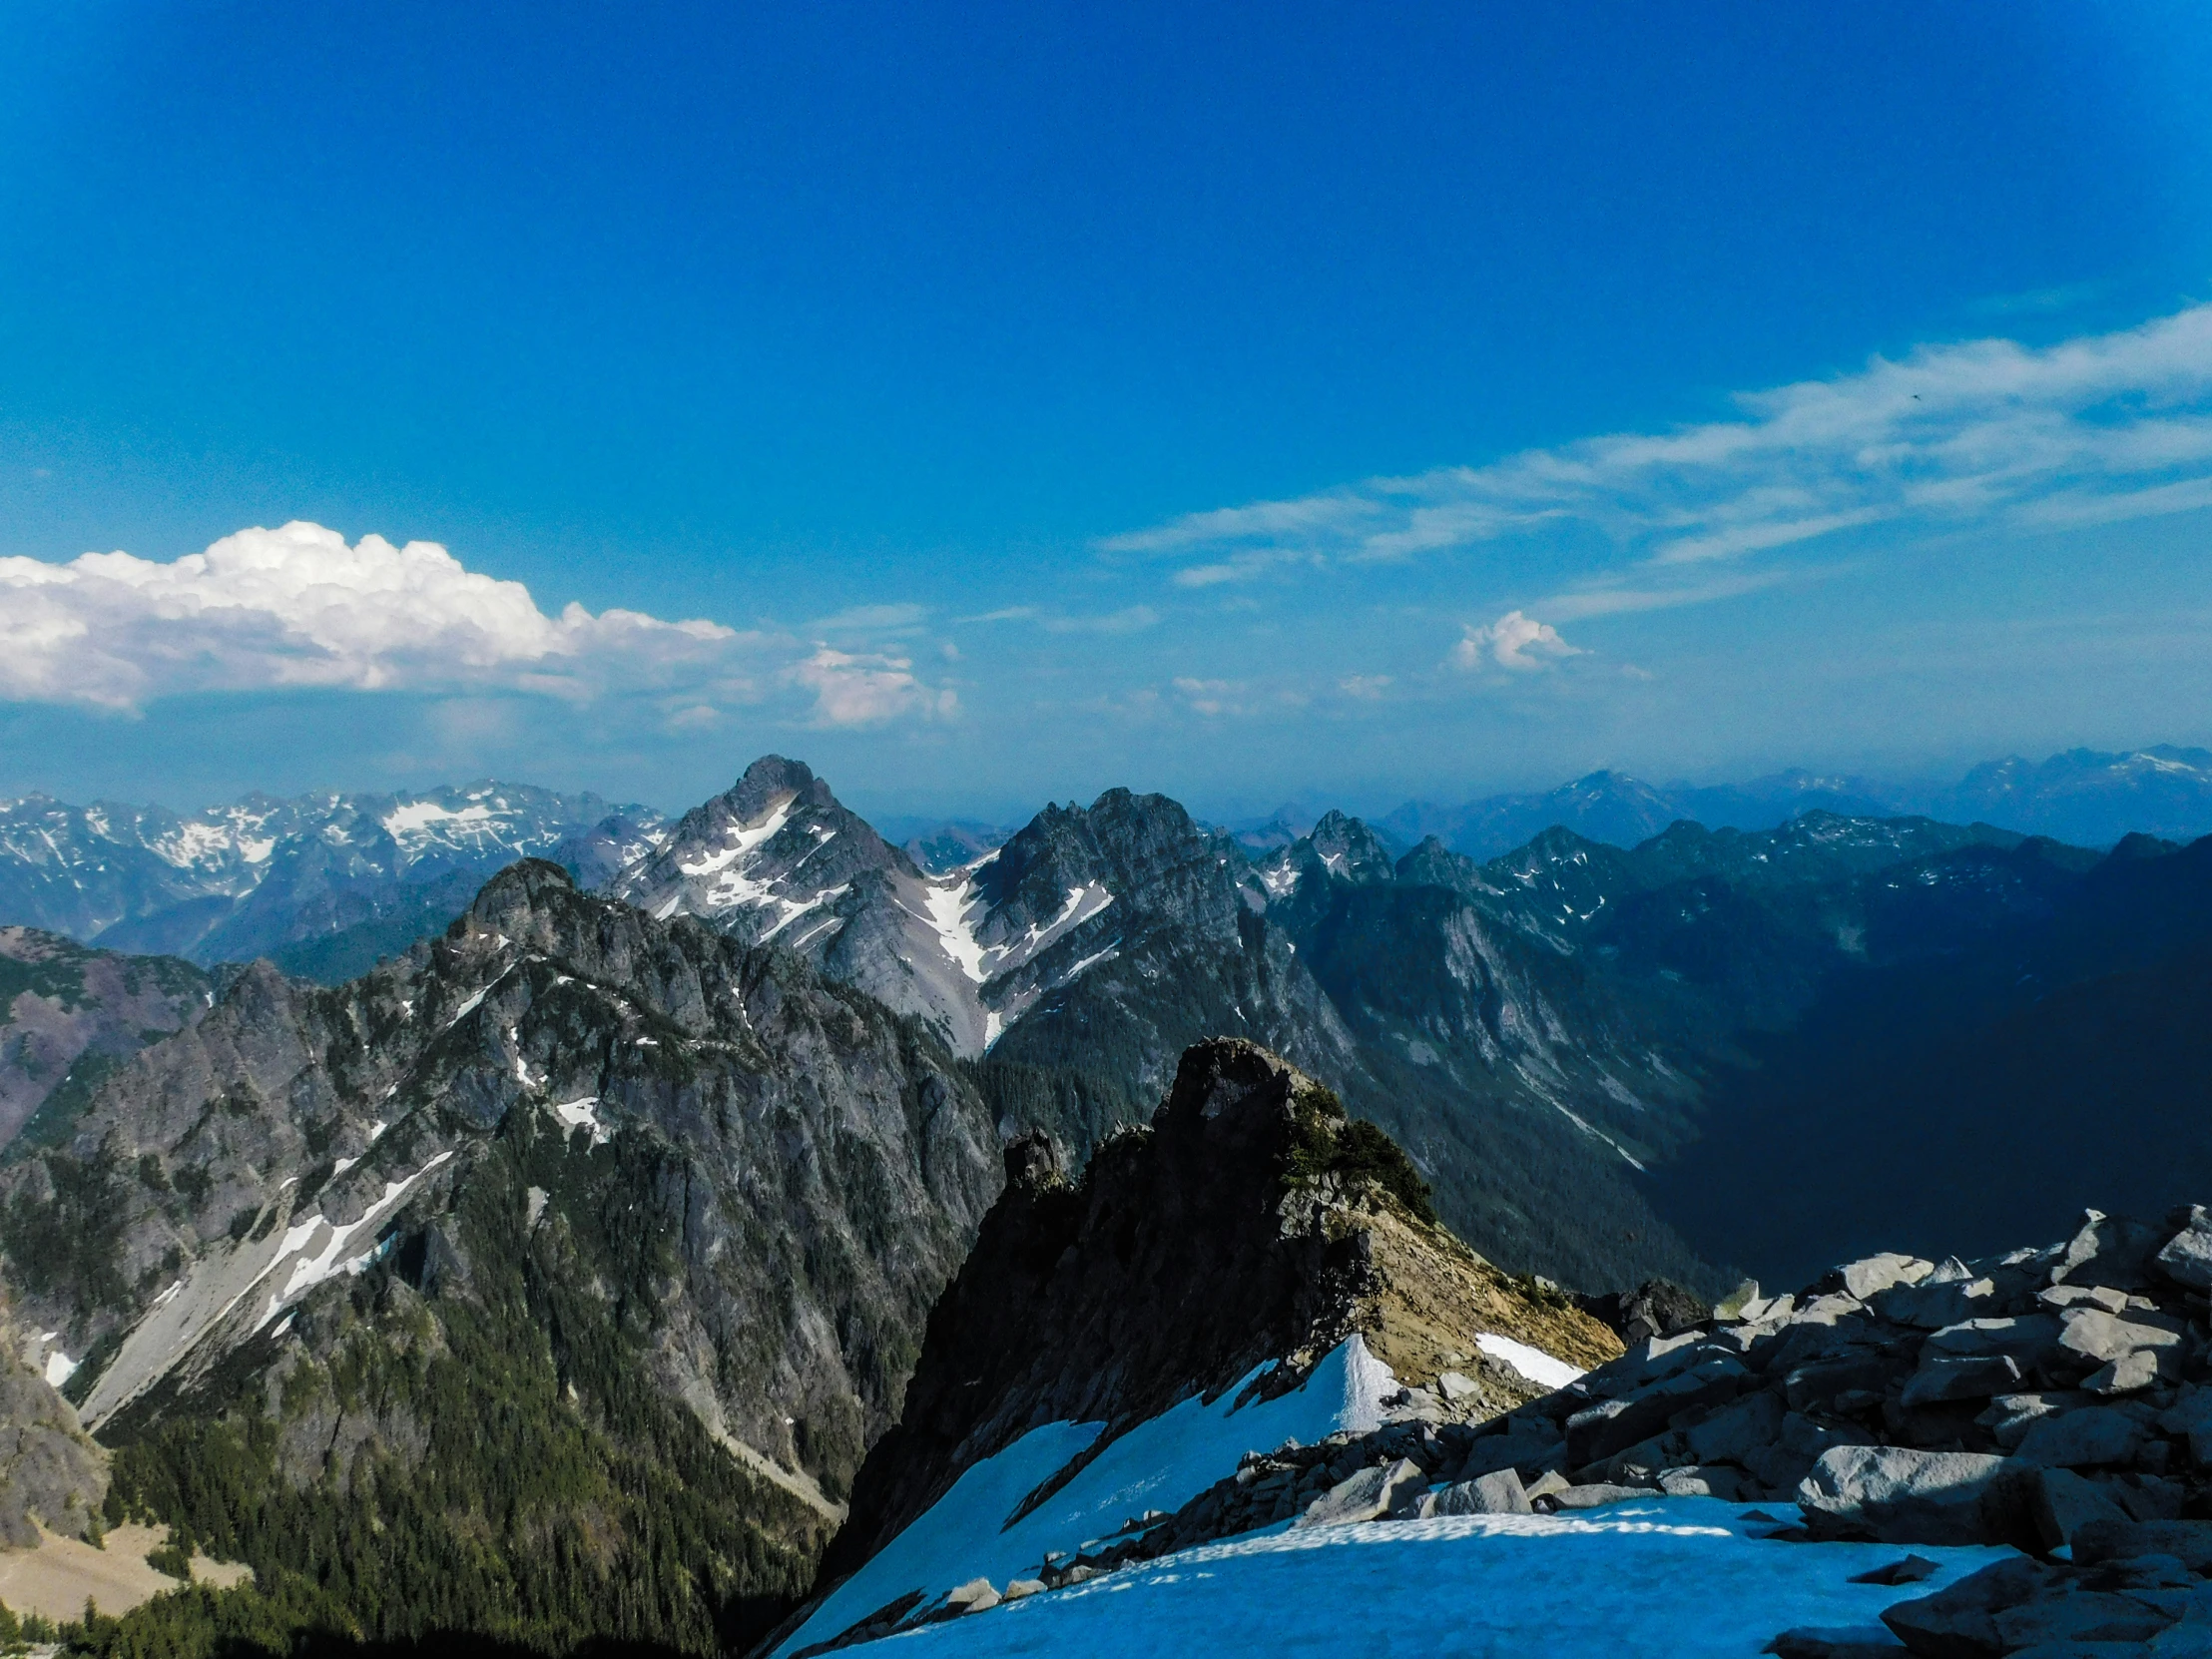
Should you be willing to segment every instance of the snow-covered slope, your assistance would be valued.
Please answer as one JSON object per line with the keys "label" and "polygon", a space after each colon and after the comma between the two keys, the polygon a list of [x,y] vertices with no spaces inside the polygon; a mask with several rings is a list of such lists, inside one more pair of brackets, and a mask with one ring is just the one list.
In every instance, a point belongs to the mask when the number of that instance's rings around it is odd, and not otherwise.
{"label": "snow-covered slope", "polygon": [[[965,1471],[951,1490],[822,1602],[777,1651],[785,1656],[833,1637],[909,1592],[920,1590],[924,1605],[978,1575],[999,1584],[1036,1575],[1051,1557],[1074,1556],[1086,1544],[1121,1532],[1127,1519],[1153,1511],[1171,1512],[1238,1467],[1240,1456],[1296,1439],[1310,1444],[1340,1430],[1365,1430],[1379,1426],[1397,1382],[1355,1335],[1332,1352],[1298,1387],[1273,1399],[1247,1399],[1240,1385],[1209,1403],[1195,1395],[1120,1435],[1089,1459],[1107,1424],[1060,1422],[1042,1426]],[[1019,1514],[1024,1499],[1073,1463],[1079,1470],[1037,1507]]]}

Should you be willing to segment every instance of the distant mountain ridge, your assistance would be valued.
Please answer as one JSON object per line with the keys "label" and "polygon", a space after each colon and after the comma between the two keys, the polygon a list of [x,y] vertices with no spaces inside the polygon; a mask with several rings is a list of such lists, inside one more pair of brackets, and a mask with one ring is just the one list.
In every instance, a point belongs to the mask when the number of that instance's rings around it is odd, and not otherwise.
{"label": "distant mountain ridge", "polygon": [[491,872],[525,854],[577,860],[594,878],[637,857],[660,832],[660,816],[637,806],[618,808],[599,797],[484,781],[470,786],[391,794],[328,794],[279,799],[257,795],[189,815],[103,802],[79,809],[38,794],[0,805],[0,922],[34,926],[114,949],[179,955],[203,964],[268,955],[294,971],[340,980],[445,923]]}
{"label": "distant mountain ridge", "polygon": [[[1451,849],[1480,858],[1506,852],[1554,826],[1621,847],[1632,846],[1682,820],[1714,829],[1767,830],[1813,810],[1851,819],[1925,816],[2103,847],[2137,831],[2180,841],[2212,832],[2212,751],[2161,746],[2113,754],[2078,748],[2033,764],[2017,756],[1976,766],[1955,786],[1936,788],[1791,770],[1737,784],[1652,786],[1619,771],[1598,771],[1552,791],[1487,797],[1456,807],[1411,802],[1376,820],[1376,828],[1404,846],[1433,834]],[[1275,845],[1285,838],[1274,827],[1252,827],[1248,845]]]}

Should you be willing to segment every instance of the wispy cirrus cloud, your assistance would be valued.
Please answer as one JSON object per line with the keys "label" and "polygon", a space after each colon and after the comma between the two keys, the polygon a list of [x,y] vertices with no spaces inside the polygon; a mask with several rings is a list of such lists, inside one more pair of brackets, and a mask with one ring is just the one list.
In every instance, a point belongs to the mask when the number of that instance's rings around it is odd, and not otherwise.
{"label": "wispy cirrus cloud", "polygon": [[2198,305],[2129,329],[2033,348],[2000,338],[1923,347],[1898,360],[1877,358],[1859,372],[1738,395],[1739,417],[1654,433],[1611,434],[1476,465],[1375,479],[1308,497],[1211,510],[1103,540],[1102,551],[1187,560],[1174,579],[1187,587],[1255,578],[1288,562],[1352,563],[1399,559],[1573,524],[1600,530],[1637,561],[1662,569],[1755,558],[1866,526],[2006,522],[2025,527],[2117,521],[2212,507],[2212,305]]}
{"label": "wispy cirrus cloud", "polygon": [[[350,544],[334,529],[297,522],[239,531],[197,554],[162,563],[123,553],[89,553],[65,563],[0,557],[0,700],[81,705],[128,713],[164,697],[197,693],[300,690],[535,693],[580,703],[613,694],[642,697],[676,730],[707,725],[722,706],[758,705],[782,687],[792,715],[818,725],[866,725],[903,717],[941,718],[957,709],[953,693],[923,685],[903,657],[880,655],[847,638],[845,650],[770,628],[737,629],[706,619],[671,621],[616,607],[594,614],[573,603],[548,616],[523,584],[471,571],[441,545],[418,541],[399,546],[372,534]],[[823,634],[896,634],[920,614],[915,606],[870,607],[824,621]]]}
{"label": "wispy cirrus cloud", "polygon": [[1032,605],[1017,605],[957,619],[960,624],[1029,623],[1055,634],[1075,634],[1122,635],[1139,632],[1156,626],[1160,620],[1159,613],[1150,606],[1139,604],[1111,613],[1083,616],[1071,616]]}

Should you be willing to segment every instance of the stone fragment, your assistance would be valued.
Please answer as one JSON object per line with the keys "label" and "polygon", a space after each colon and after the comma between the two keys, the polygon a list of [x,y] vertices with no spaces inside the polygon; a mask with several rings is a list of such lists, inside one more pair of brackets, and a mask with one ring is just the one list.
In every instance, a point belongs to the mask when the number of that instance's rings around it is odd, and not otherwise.
{"label": "stone fragment", "polygon": [[2099,1395],[2121,1395],[2138,1392],[2151,1386],[2158,1381],[2161,1369],[2159,1354],[2149,1350],[2136,1350],[2120,1357],[2095,1371],[2082,1381],[2082,1390]]}
{"label": "stone fragment", "polygon": [[2155,1315],[2136,1315],[2126,1320],[2100,1309],[2083,1308],[2066,1311],[2057,1343],[2062,1350],[2088,1363],[2091,1370],[2145,1350],[2159,1356],[2162,1369],[2179,1363],[2183,1337],[2177,1323]]}
{"label": "stone fragment", "polygon": [[2077,1589],[2065,1594],[2038,1598],[1995,1613],[1992,1619],[2004,1653],[2011,1654],[2043,1644],[2129,1643],[2146,1641],[2177,1621],[2178,1613],[2159,1606],[2145,1596]]}
{"label": "stone fragment", "polygon": [[1865,1441],[1866,1433],[1850,1431],[1816,1422],[1801,1413],[1786,1413],[1772,1443],[1753,1447],[1739,1459],[1767,1488],[1792,1493],[1813,1469],[1818,1459],[1832,1447]]}
{"label": "stone fragment", "polygon": [[1772,1444],[1781,1430],[1785,1412],[1782,1400],[1770,1389],[1762,1389],[1714,1410],[1682,1431],[1690,1457],[1700,1464],[1720,1462],[1742,1463],[1754,1449]]}
{"label": "stone fragment", "polygon": [[1901,1559],[1850,1577],[1849,1582],[1893,1586],[1924,1581],[1940,1570],[1936,1562],[1917,1554],[1909,1554]]}
{"label": "stone fragment", "polygon": [[1726,1355],[1715,1355],[1672,1376],[1646,1385],[1621,1398],[1606,1400],[1570,1415],[1566,1423],[1567,1460],[1571,1467],[1581,1468],[1636,1443],[1666,1425],[1672,1417],[1694,1408],[1726,1402],[1741,1391],[1750,1374],[1742,1362]]}
{"label": "stone fragment", "polygon": [[2186,1438],[2191,1459],[2201,1468],[2212,1468],[2212,1389],[2191,1384],[2182,1389],[2171,1406],[2159,1416],[2159,1425],[2166,1433]]}
{"label": "stone fragment", "polygon": [[2036,1300],[2042,1307],[2060,1313],[2069,1308],[2088,1306],[2100,1308],[2109,1313],[2121,1314],[2126,1311],[2131,1300],[2127,1293],[2106,1287],[2063,1284],[2050,1287],[2038,1293]]}
{"label": "stone fragment", "polygon": [[2006,1355],[2013,1359],[2024,1375],[2057,1346],[2062,1332],[2058,1318],[2047,1313],[1999,1318],[1977,1318],[1937,1330],[1928,1338],[1923,1350],[1922,1364],[1935,1356],[1964,1357]]}
{"label": "stone fragment", "polygon": [[1046,1587],[1040,1578],[1018,1578],[1009,1581],[1002,1594],[1002,1599],[1010,1603],[1045,1591]]}
{"label": "stone fragment", "polygon": [[953,1616],[966,1613],[985,1611],[999,1604],[1001,1598],[987,1578],[978,1578],[956,1586],[946,1594],[943,1605],[944,1611]]}
{"label": "stone fragment", "polygon": [[1533,1484],[1526,1487],[1526,1494],[1531,1501],[1553,1495],[1569,1488],[1571,1483],[1558,1470],[1548,1470]]}
{"label": "stone fragment", "polygon": [[1478,1384],[1462,1374],[1454,1371],[1446,1371],[1438,1378],[1438,1386],[1444,1398],[1454,1403],[1477,1395],[1480,1391]]}
{"label": "stone fragment", "polygon": [[1798,1500],[1816,1536],[1864,1536],[1892,1542],[1954,1544],[2007,1541],[2019,1529],[2025,1494],[2005,1478],[2016,1470],[2010,1459],[1978,1453],[1922,1451],[1898,1446],[1837,1446],[1823,1453],[1797,1490]]}
{"label": "stone fragment", "polygon": [[1507,1513],[1529,1513],[1533,1506],[1516,1473],[1508,1469],[1447,1485],[1437,1494],[1432,1513],[1440,1515]]}
{"label": "stone fragment", "polygon": [[2082,1392],[2069,1390],[2033,1392],[1999,1395],[1973,1420],[1988,1429],[1998,1444],[2008,1450],[2015,1448],[2035,1424],[2050,1416],[2091,1403],[2094,1397]]}
{"label": "stone fragment", "polygon": [[1532,1471],[1555,1466],[1565,1460],[1566,1445],[1556,1432],[1545,1425],[1531,1432],[1484,1436],[1474,1441],[1456,1472],[1459,1478],[1464,1479],[1506,1468]]}

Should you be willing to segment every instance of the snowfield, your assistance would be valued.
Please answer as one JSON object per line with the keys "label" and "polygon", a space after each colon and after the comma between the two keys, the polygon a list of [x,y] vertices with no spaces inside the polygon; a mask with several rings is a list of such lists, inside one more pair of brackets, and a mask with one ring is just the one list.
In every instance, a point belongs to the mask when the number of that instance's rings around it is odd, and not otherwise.
{"label": "snowfield", "polygon": [[[1655,1494],[1576,1513],[1453,1516],[1293,1528],[1289,1522],[1122,1568],[1083,1582],[877,1639],[905,1654],[1062,1656],[1229,1655],[1492,1656],[1499,1659],[1729,1656],[1751,1659],[1785,1628],[1874,1626],[1883,1608],[1930,1592],[2012,1552],[2000,1548],[1915,1548],[1941,1565],[1934,1579],[1895,1587],[1850,1583],[1851,1576],[1904,1557],[1899,1545],[1784,1543],[1764,1536],[1796,1511]],[[1049,1553],[1076,1553],[1152,1510],[1170,1511],[1236,1469],[1242,1454],[1379,1426],[1397,1381],[1354,1335],[1288,1394],[1235,1407],[1240,1384],[1210,1404],[1193,1397],[1122,1435],[1030,1514],[1012,1518],[1027,1495],[1096,1440],[1102,1424],[1062,1422],[1039,1428],[966,1471],[948,1492],[830,1595],[776,1651],[778,1659],[830,1640],[916,1589],[931,1603],[980,1577],[1002,1594],[1010,1580],[1035,1576]],[[1517,1369],[1573,1374],[1555,1357],[1496,1338]]]}
{"label": "snowfield", "polygon": [[1916,1548],[1942,1566],[1929,1581],[1895,1587],[1849,1583],[1850,1577],[1908,1553],[1895,1545],[1798,1544],[1761,1540],[1739,1504],[1684,1498],[1629,1502],[1579,1514],[1469,1516],[1268,1531],[1202,1547],[871,1644],[917,1655],[1264,1655],[1376,1659],[1753,1659],[1784,1628],[1875,1626],[1882,1608],[1922,1596],[2011,1552],[2000,1548]]}

